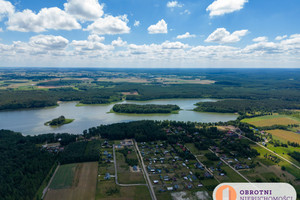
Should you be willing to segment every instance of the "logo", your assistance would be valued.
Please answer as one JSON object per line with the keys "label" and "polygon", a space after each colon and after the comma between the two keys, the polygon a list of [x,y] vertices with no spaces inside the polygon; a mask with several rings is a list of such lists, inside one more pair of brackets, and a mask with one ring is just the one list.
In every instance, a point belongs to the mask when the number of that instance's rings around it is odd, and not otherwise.
{"label": "logo", "polygon": [[264,200],[295,200],[297,195],[295,188],[291,185],[287,183],[222,183],[216,187],[213,193],[213,200],[247,200],[251,199]]}
{"label": "logo", "polygon": [[237,198],[237,194],[234,188],[228,185],[224,185],[220,187],[216,190],[215,195],[215,200],[236,200]]}

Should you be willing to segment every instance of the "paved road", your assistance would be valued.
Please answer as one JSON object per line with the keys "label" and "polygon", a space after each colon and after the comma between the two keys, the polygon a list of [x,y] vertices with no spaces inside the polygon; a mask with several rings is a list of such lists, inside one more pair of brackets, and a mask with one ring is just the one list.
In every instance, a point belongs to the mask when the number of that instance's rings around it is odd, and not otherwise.
{"label": "paved road", "polygon": [[147,186],[147,184],[121,184],[118,182],[117,171],[117,165],[115,151],[115,145],[113,145],[113,152],[114,160],[115,176],[115,183],[120,186],[126,187],[135,186]]}
{"label": "paved road", "polygon": [[300,167],[294,163],[285,158],[271,150],[267,148],[259,143],[254,141],[247,137],[238,133],[237,134],[245,138],[245,139],[249,139],[248,140],[253,142],[263,148],[274,154],[284,160],[292,165],[298,169],[300,169]]}
{"label": "paved road", "polygon": [[135,140],[134,144],[135,142],[135,146],[141,160],[142,165],[142,169],[143,169],[146,176],[146,180],[148,183],[148,185],[149,187],[152,200],[157,200],[153,187],[152,183],[146,170],[146,168],[144,164],[142,155],[141,154],[137,144]]}
{"label": "paved road", "polygon": [[219,157],[219,159],[227,165],[238,174],[248,182],[251,183],[249,179],[248,179],[237,170],[228,163],[223,159],[218,156],[217,154],[210,149],[208,150],[210,151],[216,155],[218,157]]}

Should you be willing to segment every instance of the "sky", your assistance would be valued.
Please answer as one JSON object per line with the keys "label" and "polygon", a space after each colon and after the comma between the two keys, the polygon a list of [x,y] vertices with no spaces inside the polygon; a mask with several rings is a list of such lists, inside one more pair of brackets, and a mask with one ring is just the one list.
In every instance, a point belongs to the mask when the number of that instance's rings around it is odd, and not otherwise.
{"label": "sky", "polygon": [[82,67],[121,68],[125,67],[136,68],[300,68],[300,0],[174,0],[73,0],[0,0],[0,67]]}

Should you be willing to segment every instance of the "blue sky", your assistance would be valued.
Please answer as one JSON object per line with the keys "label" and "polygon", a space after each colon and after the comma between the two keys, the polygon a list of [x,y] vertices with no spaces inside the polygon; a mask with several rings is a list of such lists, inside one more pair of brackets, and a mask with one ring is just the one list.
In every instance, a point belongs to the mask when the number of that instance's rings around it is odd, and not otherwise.
{"label": "blue sky", "polygon": [[209,67],[251,67],[255,68],[270,67],[300,67],[300,0],[292,0],[186,0],[182,1],[152,0],[46,0],[41,1],[21,0],[0,0],[0,56],[1,60],[0,67],[18,66],[71,67]]}

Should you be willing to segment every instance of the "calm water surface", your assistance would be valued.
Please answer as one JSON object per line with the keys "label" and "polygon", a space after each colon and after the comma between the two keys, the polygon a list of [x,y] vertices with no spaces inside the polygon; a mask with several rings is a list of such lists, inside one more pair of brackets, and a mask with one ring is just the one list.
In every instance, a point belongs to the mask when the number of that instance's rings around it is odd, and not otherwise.
{"label": "calm water surface", "polygon": [[[139,102],[131,101],[125,101],[121,103],[154,104],[177,104],[181,109],[178,114],[151,114],[143,115],[107,113],[110,111],[114,104],[106,105],[98,105],[82,106],[76,107],[77,102],[61,102],[58,107],[26,110],[8,111],[4,111],[0,112],[0,129],[7,129],[20,132],[26,135],[33,135],[47,133],[61,133],[65,132],[69,133],[80,134],[84,130],[98,125],[147,119],[150,120],[172,120],[181,121],[204,122],[214,122],[234,120],[237,118],[237,115],[231,114],[207,113],[196,112],[192,111],[195,103],[200,102],[217,101],[212,99],[169,99],[165,100],[156,100]],[[60,116],[63,115],[67,118],[76,119],[71,123],[57,128],[53,128],[44,125],[44,123]]]}

